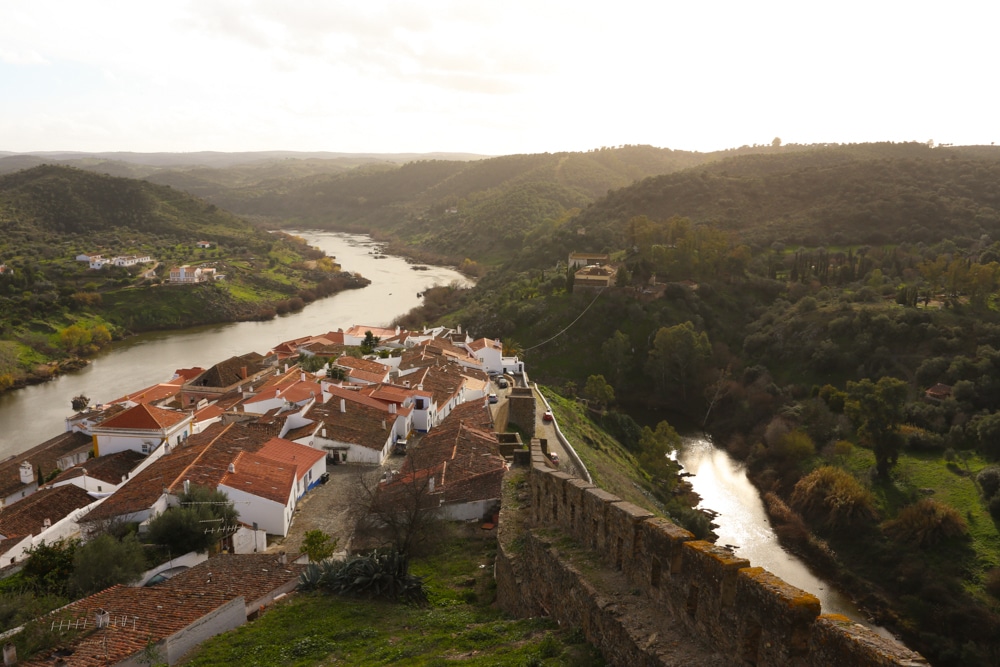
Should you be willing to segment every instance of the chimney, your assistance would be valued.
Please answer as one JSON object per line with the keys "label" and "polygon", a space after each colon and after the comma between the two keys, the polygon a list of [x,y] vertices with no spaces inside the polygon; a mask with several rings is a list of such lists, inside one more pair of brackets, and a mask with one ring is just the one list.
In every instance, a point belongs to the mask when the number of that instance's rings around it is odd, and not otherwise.
{"label": "chimney", "polygon": [[390,414],[396,414],[397,412],[397,407],[395,403],[390,403],[388,407],[388,410]]}
{"label": "chimney", "polygon": [[186,478],[183,483],[184,494],[186,495],[190,493],[190,480]]}
{"label": "chimney", "polygon": [[51,521],[48,517],[43,520],[43,529],[47,529],[47,528],[51,527]]}
{"label": "chimney", "polygon": [[305,372],[301,372],[300,375],[300,381],[305,382],[306,380],[306,376]]}
{"label": "chimney", "polygon": [[285,551],[280,551],[278,560],[281,565],[286,565],[287,563],[287,555]]}
{"label": "chimney", "polygon": [[321,434],[323,438],[326,438],[327,436],[327,430],[324,426],[321,431]]}
{"label": "chimney", "polygon": [[429,492],[433,492],[435,487],[435,481],[433,476],[429,476],[431,477],[428,477],[428,490]]}
{"label": "chimney", "polygon": [[275,398],[281,397],[280,396],[280,389],[275,388]]}
{"label": "chimney", "polygon": [[6,666],[12,666],[17,664],[17,657],[16,646],[11,642],[6,642],[3,647],[3,664]]}
{"label": "chimney", "polygon": [[21,463],[19,468],[20,480],[22,484],[30,484],[35,481],[35,478],[32,463],[25,461]]}
{"label": "chimney", "polygon": [[232,474],[236,474],[236,468],[234,463],[230,463],[228,466],[228,472]]}
{"label": "chimney", "polygon": [[243,366],[240,373],[242,379],[246,379],[247,377],[247,367]]}
{"label": "chimney", "polygon": [[384,418],[382,421],[382,429],[385,430],[387,426],[386,421]]}
{"label": "chimney", "polygon": [[346,413],[346,401],[343,397],[340,400],[340,412],[342,413]]}
{"label": "chimney", "polygon": [[98,608],[95,612],[95,620],[97,628],[103,628],[107,627],[110,623],[110,613],[102,608]]}

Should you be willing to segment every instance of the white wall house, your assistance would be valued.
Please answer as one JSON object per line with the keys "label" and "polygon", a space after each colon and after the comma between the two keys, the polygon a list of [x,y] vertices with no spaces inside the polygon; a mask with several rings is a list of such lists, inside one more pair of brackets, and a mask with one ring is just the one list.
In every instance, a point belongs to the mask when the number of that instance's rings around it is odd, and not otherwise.
{"label": "white wall house", "polygon": [[296,503],[296,482],[294,469],[279,466],[268,460],[262,460],[256,455],[243,452],[235,460],[217,487],[233,502],[239,512],[241,521],[258,527],[273,535],[286,536]]}
{"label": "white wall house", "polygon": [[481,338],[474,341],[466,346],[472,355],[483,364],[483,369],[487,372],[493,372],[498,373],[503,372],[503,364],[502,345],[500,341],[485,338]]}
{"label": "white wall house", "polygon": [[160,445],[176,446],[190,435],[193,416],[189,413],[159,408],[141,403],[91,428],[97,457],[129,449],[147,455],[161,456],[165,450]]}

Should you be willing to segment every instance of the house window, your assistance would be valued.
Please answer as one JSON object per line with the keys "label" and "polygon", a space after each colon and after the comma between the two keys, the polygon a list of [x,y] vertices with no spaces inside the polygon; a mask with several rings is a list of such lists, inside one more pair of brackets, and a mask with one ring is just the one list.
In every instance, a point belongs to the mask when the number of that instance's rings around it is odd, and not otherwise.
{"label": "house window", "polygon": [[102,486],[100,485],[98,485],[97,490],[98,492],[102,492]]}

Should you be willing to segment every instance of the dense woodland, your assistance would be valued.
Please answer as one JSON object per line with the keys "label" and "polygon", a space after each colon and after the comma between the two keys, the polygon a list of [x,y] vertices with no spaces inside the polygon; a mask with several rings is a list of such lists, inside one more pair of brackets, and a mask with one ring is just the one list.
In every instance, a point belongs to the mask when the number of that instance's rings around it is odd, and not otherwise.
{"label": "dense woodland", "polygon": [[[422,308],[399,320],[410,327],[438,321],[462,325],[474,334],[502,337],[508,350],[521,352],[535,378],[563,395],[588,400],[592,415],[651,467],[663,443],[642,428],[649,410],[668,411],[674,424],[703,429],[747,464],[782,539],[854,594],[869,611],[937,665],[987,665],[1000,663],[1000,314],[997,300],[1000,278],[1000,151],[990,147],[933,147],[922,143],[783,147],[777,143],[714,154],[696,154],[637,146],[553,155],[327,166],[289,159],[274,165],[160,167],[146,176],[175,189],[123,180],[110,200],[133,203],[108,213],[58,180],[67,172],[48,167],[16,173],[0,181],[4,220],[15,237],[27,217],[52,224],[31,252],[40,257],[65,241],[65,224],[80,212],[115,229],[142,224],[130,217],[149,195],[189,188],[213,204],[184,199],[198,236],[210,234],[200,217],[227,209],[261,222],[363,231],[482,273],[473,290],[442,286],[428,291]],[[618,270],[615,285],[601,292],[575,290],[566,257],[572,250],[607,253]],[[8,285],[4,298],[15,305],[29,296]],[[32,173],[60,175],[32,190]]]}

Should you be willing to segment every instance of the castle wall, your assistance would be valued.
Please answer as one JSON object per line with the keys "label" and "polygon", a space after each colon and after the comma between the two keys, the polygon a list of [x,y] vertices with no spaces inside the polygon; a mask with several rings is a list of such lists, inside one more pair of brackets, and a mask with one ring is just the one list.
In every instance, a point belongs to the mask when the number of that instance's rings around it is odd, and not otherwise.
{"label": "castle wall", "polygon": [[[724,664],[761,667],[850,665],[879,667],[927,665],[921,656],[839,615],[822,615],[818,599],[722,547],[695,539],[691,533],[589,483],[547,466],[534,440],[528,484],[528,529],[514,541],[501,538],[496,570],[498,603],[511,613],[528,616],[542,613],[581,629],[614,665],[665,665],[678,658],[663,637],[664,628],[650,628],[654,618],[696,640]],[[501,531],[517,522],[505,520],[507,509],[501,510]],[[600,573],[581,567],[580,563],[593,563]],[[628,591],[629,595],[613,596],[613,590]],[[594,586],[598,576],[607,589]]]}
{"label": "castle wall", "polygon": [[507,418],[509,424],[517,426],[529,438],[534,438],[535,432],[536,419],[535,408],[536,402],[532,391],[529,387],[513,387],[508,395],[506,403],[509,407]]}

